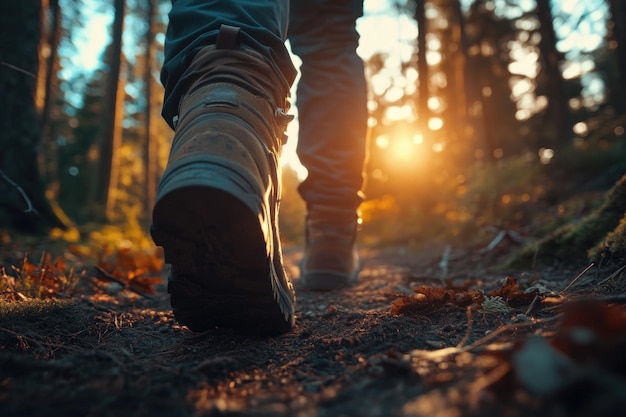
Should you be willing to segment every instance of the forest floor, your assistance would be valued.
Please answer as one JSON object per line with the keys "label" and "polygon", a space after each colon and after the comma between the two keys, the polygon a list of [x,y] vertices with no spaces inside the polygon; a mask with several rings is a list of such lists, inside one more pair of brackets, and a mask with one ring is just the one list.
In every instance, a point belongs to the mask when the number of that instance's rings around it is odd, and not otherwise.
{"label": "forest floor", "polygon": [[[419,250],[401,247],[362,250],[364,267],[357,287],[333,293],[298,291],[297,324],[293,332],[274,338],[247,338],[222,329],[197,334],[175,324],[163,283],[157,285],[154,295],[142,295],[109,282],[66,300],[1,302],[0,307],[0,416],[399,416],[442,417],[481,416],[626,416],[626,299],[625,268],[618,265],[592,268],[575,281],[585,267],[564,265],[511,274],[490,270],[500,256],[517,247],[505,239],[491,251],[434,244]],[[286,248],[286,262],[296,277],[297,248]]]}

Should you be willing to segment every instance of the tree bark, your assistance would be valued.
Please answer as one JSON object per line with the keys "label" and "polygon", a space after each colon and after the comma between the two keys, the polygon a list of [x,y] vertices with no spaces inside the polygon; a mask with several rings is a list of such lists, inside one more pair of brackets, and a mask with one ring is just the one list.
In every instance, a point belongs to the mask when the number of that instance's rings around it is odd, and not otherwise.
{"label": "tree bark", "polygon": [[144,77],[146,106],[144,124],[145,122],[144,155],[145,179],[145,212],[148,214],[154,205],[156,197],[156,184],[158,173],[158,141],[153,136],[152,120],[153,102],[153,78],[152,74],[154,57],[155,9],[154,0],[146,0],[147,12],[147,29],[145,37],[146,46],[145,59],[145,70]]}
{"label": "tree bark", "polygon": [[466,136],[467,116],[467,104],[465,92],[466,89],[465,84],[465,70],[467,59],[467,49],[464,28],[464,20],[460,0],[453,0],[450,9],[450,20],[452,25],[452,38],[455,45],[453,57],[453,70],[455,82],[455,98],[453,104],[456,108],[456,119],[452,121],[456,127],[457,137],[465,143]]}
{"label": "tree bark", "polygon": [[624,4],[624,0],[609,0],[611,18],[613,25],[612,32],[612,37],[616,44],[616,53],[618,86],[615,86],[612,99],[618,111],[622,113],[626,111],[626,99],[624,96],[626,93],[626,8]]}
{"label": "tree bark", "polygon": [[40,0],[24,0],[5,3],[0,16],[0,92],[4,105],[0,115],[0,196],[0,228],[4,228],[28,232],[44,232],[53,227],[66,227],[47,200],[38,164],[38,153],[41,142],[41,131],[36,103],[37,93],[37,74],[39,74],[39,47],[41,39],[42,4]]}
{"label": "tree bark", "polygon": [[102,221],[109,219],[115,200],[119,174],[119,159],[117,155],[121,145],[124,96],[124,83],[121,76],[123,63],[122,38],[123,33],[125,10],[125,0],[115,0],[115,15],[113,23],[112,40],[110,51],[110,61],[106,94],[103,132],[103,141],[100,148],[100,163],[97,178],[94,212],[95,220]]}
{"label": "tree bark", "polygon": [[[48,189],[55,197],[58,193],[57,158],[57,147],[54,138],[52,123],[52,104],[58,93],[58,74],[59,66],[58,51],[61,39],[62,31],[61,19],[62,17],[59,0],[50,0],[48,6],[51,18],[44,21],[46,30],[43,34],[40,49],[47,51],[41,55],[40,63],[43,70],[40,72],[43,82],[42,90],[43,94],[43,101],[40,116],[42,150],[40,160],[40,167],[43,177],[48,184]],[[42,0],[42,6],[49,1]]]}
{"label": "tree bark", "polygon": [[429,87],[428,83],[429,75],[428,64],[426,60],[426,45],[427,23],[425,11],[425,0],[416,0],[416,5],[414,17],[417,23],[418,28],[417,49],[417,68],[419,76],[417,107],[418,116],[422,131],[425,133],[428,127],[429,111],[428,105],[429,93]]}
{"label": "tree bark", "polygon": [[547,143],[546,146],[558,147],[560,145],[568,143],[571,135],[571,130],[568,124],[568,105],[563,92],[563,87],[564,81],[559,66],[559,53],[556,47],[556,36],[553,23],[553,18],[549,0],[537,0],[537,13],[540,23],[540,30],[541,38],[539,47],[542,55],[543,66],[543,70],[548,93],[548,110],[546,114],[550,123],[554,128],[555,137],[552,143]]}

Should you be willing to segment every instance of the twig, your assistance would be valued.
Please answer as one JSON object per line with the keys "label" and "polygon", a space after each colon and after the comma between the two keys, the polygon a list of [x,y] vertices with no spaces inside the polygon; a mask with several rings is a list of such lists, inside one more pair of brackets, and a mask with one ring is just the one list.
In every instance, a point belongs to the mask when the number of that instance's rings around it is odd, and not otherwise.
{"label": "twig", "polygon": [[499,230],[495,228],[492,230],[498,232],[495,238],[484,248],[479,251],[480,254],[484,254],[489,252],[493,250],[503,241],[506,236],[515,243],[520,244],[524,243],[524,238],[516,232],[512,230],[503,229]]}
{"label": "twig", "polygon": [[507,234],[506,230],[500,230],[498,234],[496,236],[488,245],[488,246],[480,250],[479,253],[482,254],[492,251],[504,238]]}
{"label": "twig", "polygon": [[535,296],[532,301],[528,308],[524,314],[525,316],[529,316],[531,314],[535,311],[537,306],[542,298],[540,295],[535,295]]}
{"label": "twig", "polygon": [[27,208],[27,209],[23,211],[27,213],[33,212],[32,213],[38,214],[37,210],[33,207],[31,200],[29,199],[27,195],[21,187],[5,174],[3,170],[0,169],[0,176],[2,176],[6,182],[7,182],[12,186],[19,192],[26,203],[28,207]]}
{"label": "twig", "polygon": [[463,352],[470,351],[494,339],[498,336],[507,331],[512,330],[517,330],[521,328],[534,326],[548,322],[554,321],[560,318],[562,314],[558,314],[553,317],[537,320],[533,322],[519,323],[508,325],[502,326],[497,329],[491,333],[478,340],[472,344],[463,348],[458,351]]}
{"label": "twig", "polygon": [[37,79],[36,75],[30,72],[18,67],[8,63],[0,61],[0,65],[1,65],[14,70],[18,72],[22,73],[34,79]]}
{"label": "twig", "polygon": [[116,277],[108,272],[103,268],[97,265],[93,267],[105,278],[109,280],[117,283],[121,285],[126,289],[146,298],[153,298],[150,294],[145,293],[132,287],[128,282]]}
{"label": "twig", "polygon": [[123,286],[123,287],[127,287],[128,283],[125,281],[121,279],[116,277],[108,272],[103,268],[95,264],[94,269],[95,269],[105,278],[109,280],[117,283]]}
{"label": "twig", "polygon": [[604,284],[618,276],[620,273],[626,269],[626,265],[624,265],[608,277],[597,284],[600,285],[604,285]]}
{"label": "twig", "polygon": [[466,310],[467,320],[467,329],[465,334],[462,340],[458,343],[456,347],[457,349],[461,349],[465,343],[469,340],[471,334],[472,328],[472,312],[471,307],[468,306]]}
{"label": "twig", "polygon": [[559,295],[562,295],[569,289],[583,276],[596,264],[593,262],[588,266],[577,276],[561,291],[560,290]]}

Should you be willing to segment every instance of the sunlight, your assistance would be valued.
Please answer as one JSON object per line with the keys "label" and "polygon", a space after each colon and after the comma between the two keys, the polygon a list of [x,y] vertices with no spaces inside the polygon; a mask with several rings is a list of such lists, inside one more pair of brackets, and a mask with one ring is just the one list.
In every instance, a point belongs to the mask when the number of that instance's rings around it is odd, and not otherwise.
{"label": "sunlight", "polygon": [[512,87],[512,95],[515,97],[519,97],[525,94],[532,93],[534,90],[534,86],[533,82],[529,79],[525,78],[515,83]]}
{"label": "sunlight", "polygon": [[393,121],[407,120],[411,118],[413,111],[411,106],[407,105],[401,106],[391,106],[385,110],[385,117],[386,121],[395,122]]}
{"label": "sunlight", "polygon": [[[113,17],[108,13],[99,13],[89,12],[87,17],[89,24],[79,30],[74,41],[79,54],[81,65],[86,71],[90,72],[96,69],[101,63],[101,56],[105,48],[110,41],[109,28]],[[90,10],[90,7],[86,7],[85,10]]]}
{"label": "sunlight", "polygon": [[443,57],[441,53],[436,51],[427,51],[426,54],[426,61],[427,61],[429,65],[434,66],[439,65],[442,61]]}
{"label": "sunlight", "polygon": [[575,9],[577,5],[579,2],[579,0],[562,0],[560,6],[563,11],[567,13],[572,13]]}
{"label": "sunlight", "polygon": [[432,111],[437,112],[441,110],[443,105],[441,98],[436,96],[435,96],[428,98],[428,108]]}
{"label": "sunlight", "polygon": [[393,3],[389,0],[364,0],[364,15],[357,22],[357,30],[361,37],[357,52],[362,58],[366,60],[376,53],[383,51],[399,57],[402,53],[402,45],[407,42],[412,42],[417,36],[417,26],[414,20],[409,16],[404,14],[400,15],[386,12],[393,7]]}
{"label": "sunlight", "polygon": [[[297,117],[287,126],[286,133],[289,139],[283,148],[281,159],[281,163],[283,166],[287,166],[295,171],[298,179],[300,180],[304,180],[308,173],[307,169],[302,165],[296,153],[297,142],[297,138],[299,127],[299,123]],[[296,110],[291,110],[290,113],[297,113]]]}
{"label": "sunlight", "polygon": [[384,69],[379,73],[372,75],[370,79],[370,83],[373,93],[378,96],[384,94],[386,90],[390,88],[392,84],[391,78]]}
{"label": "sunlight", "polygon": [[376,138],[375,142],[378,147],[382,149],[387,149],[389,146],[389,138],[385,135],[381,135]]}
{"label": "sunlight", "polygon": [[520,42],[514,41],[516,42],[510,42],[510,47],[511,49],[509,54],[512,60],[512,61],[508,66],[509,71],[513,74],[521,75],[530,78],[535,78],[539,71],[539,52],[534,48],[523,47]]}
{"label": "sunlight", "polygon": [[577,134],[578,135],[583,135],[583,136],[589,133],[589,131],[587,123],[580,121],[582,122],[577,122],[573,127],[573,132]]}
{"label": "sunlight", "polygon": [[595,64],[593,60],[589,59],[581,62],[567,62],[564,67],[565,67],[562,73],[564,79],[568,80],[578,78],[594,70],[595,68]]}
{"label": "sunlight", "polygon": [[541,163],[545,165],[550,163],[555,154],[554,150],[553,149],[545,148],[540,148],[538,152],[540,160]]}
{"label": "sunlight", "polygon": [[414,159],[416,148],[416,144],[411,140],[407,138],[402,138],[395,140],[391,149],[391,155],[394,161],[401,161],[406,162]]}
{"label": "sunlight", "polygon": [[429,119],[428,124],[429,129],[435,131],[439,130],[443,127],[444,123],[442,118],[436,117],[434,117]]}

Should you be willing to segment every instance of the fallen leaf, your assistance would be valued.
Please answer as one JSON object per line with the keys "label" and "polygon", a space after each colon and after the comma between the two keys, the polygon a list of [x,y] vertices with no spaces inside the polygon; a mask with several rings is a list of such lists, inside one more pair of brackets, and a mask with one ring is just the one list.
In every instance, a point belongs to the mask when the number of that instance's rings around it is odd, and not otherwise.
{"label": "fallen leaf", "polygon": [[543,336],[532,335],[525,341],[520,350],[513,353],[512,362],[516,378],[525,389],[534,394],[548,396],[564,389],[574,383],[579,372],[578,367],[574,361],[554,348]]}

